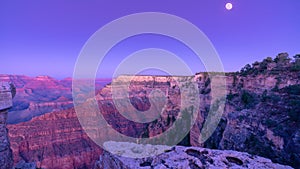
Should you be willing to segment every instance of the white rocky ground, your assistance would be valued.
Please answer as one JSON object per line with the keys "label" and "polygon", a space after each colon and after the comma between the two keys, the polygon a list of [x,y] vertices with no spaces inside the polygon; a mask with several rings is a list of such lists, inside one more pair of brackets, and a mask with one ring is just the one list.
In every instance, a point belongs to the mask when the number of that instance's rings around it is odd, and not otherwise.
{"label": "white rocky ground", "polygon": [[[213,169],[226,168],[238,169],[242,168],[259,169],[289,169],[290,167],[274,163],[270,160],[262,157],[251,155],[246,153],[228,150],[213,150],[205,148],[195,147],[188,147],[178,146],[172,147],[157,145],[142,145],[133,143],[117,142],[105,142],[105,148],[109,151],[105,151],[100,157],[99,161],[96,162],[95,169],[139,169],[165,169],[169,168],[184,169],[200,169],[209,168]],[[144,157],[147,155],[153,155],[155,156]],[[131,158],[127,156],[131,156],[136,158]],[[145,158],[138,158],[143,157]]]}

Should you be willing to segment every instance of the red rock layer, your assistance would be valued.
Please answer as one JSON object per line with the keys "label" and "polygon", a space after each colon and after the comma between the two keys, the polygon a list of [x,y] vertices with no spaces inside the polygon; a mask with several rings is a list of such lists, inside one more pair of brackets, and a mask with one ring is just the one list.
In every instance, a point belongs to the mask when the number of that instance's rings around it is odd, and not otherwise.
{"label": "red rock layer", "polygon": [[8,125],[10,142],[14,157],[15,164],[19,161],[24,160],[27,162],[36,162],[37,167],[59,169],[63,168],[67,169],[76,168],[91,168],[96,160],[102,152],[101,148],[89,139],[88,137],[82,129],[78,120],[77,119],[74,109],[64,110],[66,111],[48,113],[39,117],[34,118],[30,121],[12,125]]}

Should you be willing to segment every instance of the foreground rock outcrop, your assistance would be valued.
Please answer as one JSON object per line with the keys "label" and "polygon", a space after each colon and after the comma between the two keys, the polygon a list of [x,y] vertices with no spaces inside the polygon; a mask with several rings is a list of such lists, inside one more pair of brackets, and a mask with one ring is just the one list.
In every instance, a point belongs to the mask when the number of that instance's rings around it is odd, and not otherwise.
{"label": "foreground rock outcrop", "polygon": [[10,148],[10,144],[8,136],[8,131],[6,127],[7,121],[6,123],[7,117],[8,109],[12,107],[12,99],[15,93],[15,90],[13,85],[12,84],[0,82],[0,169],[8,169],[12,168],[13,162],[12,150]]}
{"label": "foreground rock outcrop", "polygon": [[[265,158],[240,152],[228,150],[213,150],[205,148],[193,147],[188,147],[178,146],[166,148],[164,146],[164,153],[159,154],[157,155],[153,154],[153,150],[160,150],[163,146],[155,145],[156,146],[148,145],[142,145],[131,143],[125,143],[111,142],[110,145],[112,147],[105,147],[109,150],[113,152],[113,153],[106,151],[101,155],[99,161],[96,162],[94,169],[155,169],[166,169],[168,168],[185,169],[228,168],[246,168],[255,169],[259,168],[268,169],[292,169],[291,167],[278,164],[274,163],[270,160]],[[146,154],[148,153],[156,156],[152,156],[143,158],[136,158],[124,157],[124,155],[129,155],[129,154],[138,156],[141,153]],[[123,149],[117,150],[113,147],[120,147],[120,144]]]}

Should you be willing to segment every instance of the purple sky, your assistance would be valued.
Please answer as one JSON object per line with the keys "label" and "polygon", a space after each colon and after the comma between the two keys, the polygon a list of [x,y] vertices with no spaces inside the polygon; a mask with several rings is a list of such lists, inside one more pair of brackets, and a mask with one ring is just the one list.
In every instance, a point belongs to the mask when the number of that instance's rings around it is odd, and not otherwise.
{"label": "purple sky", "polygon": [[[188,20],[200,28],[213,43],[224,65],[225,71],[237,71],[246,64],[262,59],[268,56],[274,56],[281,52],[287,52],[292,56],[300,52],[300,0],[198,0],[188,1],[166,0],[131,0],[83,1],[66,0],[32,1],[11,1],[0,1],[0,55],[1,59],[0,74],[22,74],[31,76],[42,75],[48,75],[59,78],[72,76],[75,63],[81,49],[90,36],[102,26],[119,17],[139,12],[161,12],[173,14]],[[130,38],[124,41],[108,54],[98,72],[102,76],[110,76],[118,63],[131,52],[147,47],[157,47],[172,51],[179,55],[191,68],[195,72],[203,70],[197,61],[195,62],[191,53],[182,44],[164,37],[145,35]],[[225,8],[226,2],[233,2],[233,9],[229,12]]]}

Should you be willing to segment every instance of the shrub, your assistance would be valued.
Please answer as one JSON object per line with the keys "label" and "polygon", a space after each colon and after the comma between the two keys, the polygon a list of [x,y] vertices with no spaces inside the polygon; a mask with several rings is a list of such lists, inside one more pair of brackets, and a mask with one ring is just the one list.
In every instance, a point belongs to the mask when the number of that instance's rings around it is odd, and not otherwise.
{"label": "shrub", "polygon": [[294,65],[291,67],[291,71],[300,71],[300,65]]}
{"label": "shrub", "polygon": [[288,53],[281,53],[279,54],[278,54],[274,60],[276,63],[286,63],[290,61],[291,59],[289,57]]}
{"label": "shrub", "polygon": [[300,121],[300,106],[299,102],[300,100],[299,98],[297,99],[290,99],[288,102],[288,104],[290,107],[288,114],[288,117],[289,115],[291,121],[298,122]]}
{"label": "shrub", "polygon": [[255,103],[255,99],[253,94],[251,94],[248,92],[244,90],[242,93],[241,98],[242,103],[247,107],[249,108]]}
{"label": "shrub", "polygon": [[244,75],[248,75],[247,74],[251,69],[251,65],[249,64],[245,65],[241,70],[241,75],[246,76]]}
{"label": "shrub", "polygon": [[267,90],[264,90],[264,91],[262,95],[261,101],[263,102],[267,101]]}
{"label": "shrub", "polygon": [[208,78],[205,82],[205,87],[209,87],[208,86],[211,82],[210,78]]}
{"label": "shrub", "polygon": [[[295,62],[293,62],[293,65],[291,67],[291,71],[300,71],[300,58],[296,58]],[[300,57],[300,56],[299,55],[299,57]]]}
{"label": "shrub", "polygon": [[270,63],[274,62],[273,61],[272,57],[267,57],[267,58],[263,60],[263,62]]}
{"label": "shrub", "polygon": [[295,95],[300,95],[300,85],[298,84],[296,85],[292,85],[285,87],[282,89],[281,88],[281,92],[282,92]]}
{"label": "shrub", "polygon": [[277,125],[277,122],[273,120],[269,119],[268,118],[265,122],[266,126],[269,127],[273,127]]}
{"label": "shrub", "polygon": [[226,97],[226,99],[231,101],[233,98],[239,96],[236,94],[232,94],[231,90],[230,92]]}

